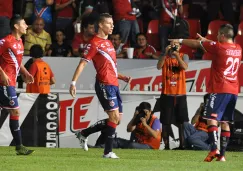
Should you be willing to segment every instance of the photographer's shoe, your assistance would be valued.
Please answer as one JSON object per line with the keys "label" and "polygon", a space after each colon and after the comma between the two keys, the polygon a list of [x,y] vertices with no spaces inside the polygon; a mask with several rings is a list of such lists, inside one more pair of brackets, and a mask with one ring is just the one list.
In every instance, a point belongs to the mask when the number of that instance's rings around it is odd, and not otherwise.
{"label": "photographer's shoe", "polygon": [[79,140],[81,148],[82,148],[86,151],[88,151],[88,147],[87,142],[88,142],[88,138],[83,136],[81,133],[81,131],[75,133],[76,136]]}
{"label": "photographer's shoe", "polygon": [[103,158],[110,158],[115,159],[119,159],[119,158],[115,153],[111,152],[107,153],[109,154],[105,154],[104,153]]}

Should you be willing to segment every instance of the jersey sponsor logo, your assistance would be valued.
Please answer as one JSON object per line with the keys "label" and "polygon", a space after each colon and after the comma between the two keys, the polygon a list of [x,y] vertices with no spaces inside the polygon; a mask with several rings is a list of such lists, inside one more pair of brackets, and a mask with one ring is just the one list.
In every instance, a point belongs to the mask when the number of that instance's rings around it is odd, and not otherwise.
{"label": "jersey sponsor logo", "polygon": [[5,41],[3,38],[1,41],[0,39],[0,45],[3,45]]}
{"label": "jersey sponsor logo", "polygon": [[212,46],[216,44],[216,42],[210,42],[210,46],[211,44]]}
{"label": "jersey sponsor logo", "polygon": [[109,100],[109,105],[112,107],[116,106],[115,105],[114,101],[112,99],[110,102]]}
{"label": "jersey sponsor logo", "polygon": [[17,55],[21,54],[21,55],[25,52],[21,50],[17,50]]}
{"label": "jersey sponsor logo", "polygon": [[216,98],[216,93],[212,93],[210,96],[210,106],[213,110],[215,100]]}
{"label": "jersey sponsor logo", "polygon": [[15,104],[14,100],[10,100],[9,103],[11,106],[14,106]]}

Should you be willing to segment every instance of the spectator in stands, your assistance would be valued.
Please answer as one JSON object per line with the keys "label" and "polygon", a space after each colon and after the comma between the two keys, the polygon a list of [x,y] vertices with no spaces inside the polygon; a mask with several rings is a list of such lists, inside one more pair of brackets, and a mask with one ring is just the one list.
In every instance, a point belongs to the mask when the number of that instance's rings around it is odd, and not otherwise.
{"label": "spectator in stands", "polygon": [[56,30],[60,30],[59,29],[63,30],[65,35],[66,35],[66,39],[71,41],[73,37],[74,33],[73,23],[73,19],[75,18],[76,5],[75,0],[56,0],[55,3],[55,9],[57,14],[56,23]]}
{"label": "spectator in stands", "polygon": [[52,30],[52,17],[53,19],[52,10],[52,6],[54,2],[54,0],[34,0],[34,6],[33,21],[35,21],[35,19],[40,17],[44,19],[45,25],[45,30],[49,33],[51,34]]}
{"label": "spectator in stands", "polygon": [[162,90],[160,98],[161,106],[160,120],[162,124],[162,128],[163,132],[162,135],[165,145],[165,149],[169,149],[169,131],[171,124],[177,125],[179,129],[179,135],[180,145],[178,149],[184,149],[184,128],[183,123],[189,121],[188,116],[187,102],[186,89],[186,82],[185,71],[188,67],[189,58],[187,54],[179,53],[180,47],[180,43],[175,43],[177,44],[172,44],[166,47],[165,55],[161,56],[157,64],[157,69],[162,69]]}
{"label": "spectator in stands", "polygon": [[[133,132],[134,134],[134,140],[128,140],[120,138],[116,138],[113,142],[113,148],[134,149],[159,149],[160,145],[161,137],[161,126],[159,120],[152,112],[150,103],[146,102],[142,102],[136,109],[133,117],[127,126],[127,131],[129,132]],[[102,133],[104,134],[100,136],[97,141],[96,146],[100,147],[104,146],[105,139],[103,138],[105,133]]]}
{"label": "spectator in stands", "polygon": [[82,20],[84,16],[91,15],[89,16],[93,18],[91,19],[97,19],[99,16],[99,14],[106,13],[107,13],[111,14],[112,12],[111,8],[113,7],[109,6],[112,4],[108,2],[110,1],[108,0],[81,0],[82,3],[80,11],[82,12],[78,12],[81,13],[81,18],[80,16],[81,20]]}
{"label": "spectator in stands", "polygon": [[159,57],[156,55],[156,51],[155,48],[147,43],[147,39],[145,34],[141,33],[139,33],[139,35],[138,33],[136,37],[137,43],[137,48],[135,48],[134,53],[134,57],[138,59],[156,59]]}
{"label": "spectator in stands", "polygon": [[191,124],[187,122],[184,123],[184,128],[185,146],[187,149],[200,150],[208,150],[210,149],[210,145],[208,141],[208,135],[207,124],[207,120],[205,119],[203,119],[203,114],[206,102],[206,101],[208,98],[209,94],[206,94],[204,97],[204,102],[200,104],[200,106],[197,110],[191,121]]}
{"label": "spectator in stands", "polygon": [[65,57],[70,57],[72,55],[71,52],[72,50],[70,44],[69,46],[65,40],[65,36],[62,30],[57,30],[56,33],[56,40],[57,41],[53,42],[48,51],[48,56]]}
{"label": "spectator in stands", "polygon": [[1,1],[0,2],[0,29],[1,27],[0,32],[0,39],[4,38],[6,36],[11,33],[10,24],[10,19],[12,18],[13,8],[13,0],[7,0],[9,1],[3,0]]}
{"label": "spectator in stands", "polygon": [[49,65],[41,59],[43,56],[43,50],[41,46],[37,44],[36,44],[32,46],[30,50],[30,57],[32,57],[33,61],[29,69],[29,73],[34,77],[34,83],[30,84],[27,84],[26,91],[28,93],[37,93],[46,94],[50,93],[50,85],[55,84],[56,81],[55,80],[54,75]]}
{"label": "spectator in stands", "polygon": [[50,34],[45,31],[44,28],[45,24],[43,19],[39,17],[38,19],[37,17],[32,26],[32,28],[27,29],[27,33],[25,36],[24,51],[24,55],[29,55],[31,46],[35,44],[40,44],[43,49],[44,53],[44,55],[47,55],[47,52],[51,44],[52,44]]}
{"label": "spectator in stands", "polygon": [[92,17],[90,18],[89,16],[85,16],[82,20],[82,24],[80,25],[82,26],[81,31],[82,29],[81,33],[76,33],[74,38],[72,42],[72,47],[74,57],[75,56],[82,56],[83,53],[85,48],[86,48],[90,40],[95,34],[95,21]]}
{"label": "spectator in stands", "polygon": [[126,52],[127,50],[126,44],[125,46],[124,43],[121,42],[121,37],[119,33],[113,33],[109,38],[113,45],[116,51],[117,58],[126,58],[127,56]]}
{"label": "spectator in stands", "polygon": [[[129,42],[132,47],[135,47],[136,43],[136,36],[139,32],[139,28],[138,23],[136,19],[136,14],[133,14],[132,7],[130,1],[131,0],[112,0],[112,2],[114,10],[114,15],[113,15],[115,23],[115,32],[119,32],[121,35],[121,37],[122,43],[129,44]],[[130,39],[130,43],[129,41]]]}
{"label": "spectator in stands", "polygon": [[168,44],[168,38],[170,34],[170,33],[173,29],[173,25],[174,21],[178,15],[182,15],[183,13],[183,5],[182,7],[183,0],[163,0],[159,1],[163,4],[161,4],[162,7],[160,12],[159,27],[159,35],[160,35],[161,51],[163,56],[165,53],[165,49]]}

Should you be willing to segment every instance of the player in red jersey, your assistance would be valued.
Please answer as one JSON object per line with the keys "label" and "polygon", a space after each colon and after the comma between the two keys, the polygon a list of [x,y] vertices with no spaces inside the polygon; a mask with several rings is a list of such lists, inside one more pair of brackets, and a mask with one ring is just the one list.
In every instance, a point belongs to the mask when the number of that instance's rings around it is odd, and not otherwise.
{"label": "player in red jersey", "polygon": [[22,144],[21,131],[19,127],[19,114],[20,114],[16,91],[15,90],[16,83],[16,79],[19,73],[20,72],[25,78],[26,83],[33,83],[34,81],[33,77],[29,73],[22,64],[22,60],[24,51],[23,42],[22,44],[21,36],[26,33],[27,26],[24,20],[19,16],[14,16],[10,22],[10,26],[13,33],[9,35],[0,40],[0,103],[1,107],[7,109],[10,114],[10,129],[14,140],[16,145],[16,151],[17,155],[28,155],[34,152],[34,150],[30,150],[23,146]]}
{"label": "player in red jersey", "polygon": [[[225,161],[225,153],[226,149],[230,136],[230,128],[228,122],[233,121],[235,107],[239,90],[238,72],[240,67],[242,55],[242,51],[241,47],[233,42],[234,33],[232,25],[226,24],[221,26],[218,32],[218,41],[216,42],[203,38],[199,34],[200,40],[193,40],[179,39],[175,40],[171,39],[172,43],[178,42],[193,48],[200,48],[207,51],[212,57],[212,61],[210,75],[210,80],[207,87],[207,92],[211,94],[208,99],[205,107],[204,116],[207,119],[209,140],[211,145],[211,150],[207,156],[204,161],[211,162],[215,158],[217,158],[217,161]],[[220,153],[217,148],[218,134],[218,123],[219,121],[221,126],[220,147]]]}
{"label": "player in red jersey", "polygon": [[115,133],[116,127],[120,120],[120,116],[122,113],[122,102],[119,90],[118,83],[118,79],[121,79],[127,82],[130,80],[130,77],[123,76],[117,72],[116,52],[110,40],[107,40],[109,34],[113,34],[112,33],[114,27],[112,17],[111,15],[105,13],[100,15],[98,22],[99,29],[98,30],[98,34],[92,39],[84,52],[83,58],[81,60],[74,74],[70,88],[70,93],[74,98],[76,93],[76,89],[75,84],[79,76],[88,62],[93,61],[93,63],[97,73],[96,78],[95,90],[98,98],[102,106],[109,117],[107,121],[103,120],[94,125],[87,129],[83,130],[77,135],[80,141],[81,146],[83,146],[86,151],[88,150],[87,141],[87,137],[91,132],[105,130],[107,134],[107,139],[105,145],[104,153],[103,158],[118,158],[115,153],[112,152],[112,144]]}

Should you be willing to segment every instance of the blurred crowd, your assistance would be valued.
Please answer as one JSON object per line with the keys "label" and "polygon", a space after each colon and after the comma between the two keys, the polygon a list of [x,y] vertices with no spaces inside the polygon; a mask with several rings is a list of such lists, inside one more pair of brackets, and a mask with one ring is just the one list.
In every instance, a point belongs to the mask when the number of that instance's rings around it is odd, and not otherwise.
{"label": "blurred crowd", "polygon": [[[0,2],[0,26],[5,27],[8,23],[7,18],[11,19],[12,14],[19,14],[23,16],[29,26],[27,34],[23,37],[25,50],[24,55],[29,57],[29,51],[32,45],[36,44],[40,44],[44,51],[44,56],[69,57],[77,57],[81,56],[89,41],[97,31],[96,20],[101,13],[108,13],[112,14],[114,22],[114,31],[110,38],[117,52],[117,58],[127,58],[127,48],[132,47],[134,48],[133,58],[140,59],[157,59],[161,53],[163,54],[168,43],[167,40],[171,35],[172,21],[176,17],[195,19],[200,20],[200,29],[203,36],[207,34],[208,25],[210,21],[218,19],[226,20],[236,27],[236,31],[240,20],[240,10],[243,6],[243,2],[239,0],[232,1],[226,0],[199,0],[195,1],[189,0],[13,0]],[[157,47],[149,43],[147,34],[150,30],[148,29],[149,23],[154,20],[158,20],[159,44]],[[200,55],[197,59],[201,59]]]}

